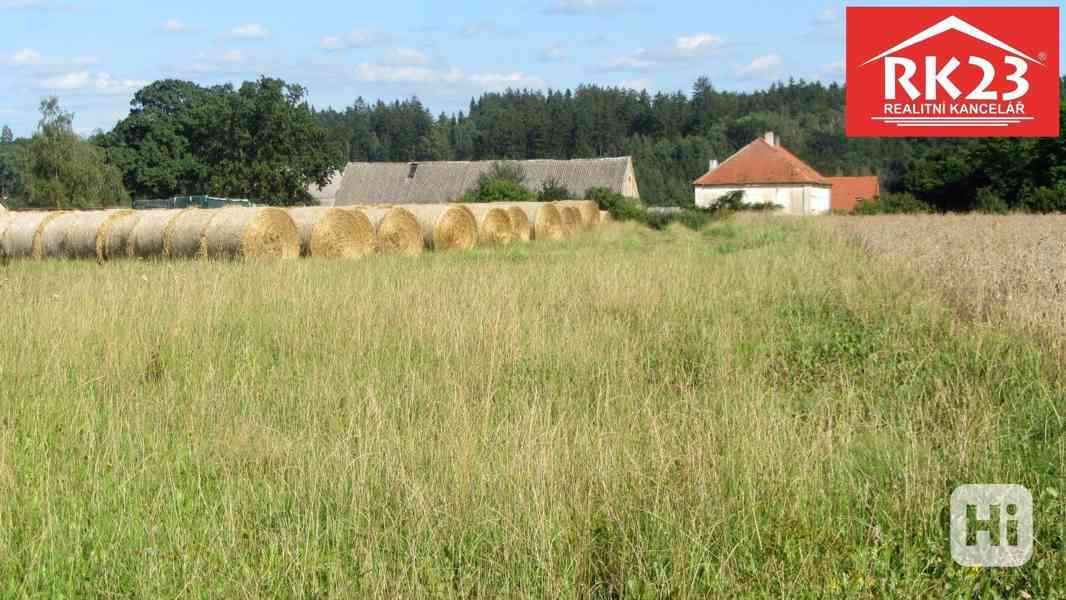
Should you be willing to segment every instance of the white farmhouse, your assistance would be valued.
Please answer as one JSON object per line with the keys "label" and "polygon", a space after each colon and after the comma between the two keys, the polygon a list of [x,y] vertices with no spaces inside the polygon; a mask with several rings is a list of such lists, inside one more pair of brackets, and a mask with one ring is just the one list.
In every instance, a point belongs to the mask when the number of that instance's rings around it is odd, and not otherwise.
{"label": "white farmhouse", "polygon": [[775,204],[781,207],[786,214],[805,215],[826,213],[830,211],[833,182],[819,173],[780,145],[780,138],[772,132],[767,132],[763,137],[755,140],[719,165],[717,161],[711,161],[710,170],[694,182],[696,206],[709,207],[722,197],[736,191],[744,191],[743,202],[747,204]]}

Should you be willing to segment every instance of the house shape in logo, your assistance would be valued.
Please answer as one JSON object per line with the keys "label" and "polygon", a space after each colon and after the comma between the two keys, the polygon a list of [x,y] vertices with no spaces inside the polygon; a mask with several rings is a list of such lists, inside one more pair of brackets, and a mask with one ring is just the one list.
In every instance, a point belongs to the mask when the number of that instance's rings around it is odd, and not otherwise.
{"label": "house shape in logo", "polygon": [[1046,66],[1045,63],[1024,53],[956,16],[950,16],[933,26],[919,33],[899,44],[868,60],[859,66],[863,67],[901,51],[950,31],[957,31],[993,46],[1003,51],[1042,66]]}

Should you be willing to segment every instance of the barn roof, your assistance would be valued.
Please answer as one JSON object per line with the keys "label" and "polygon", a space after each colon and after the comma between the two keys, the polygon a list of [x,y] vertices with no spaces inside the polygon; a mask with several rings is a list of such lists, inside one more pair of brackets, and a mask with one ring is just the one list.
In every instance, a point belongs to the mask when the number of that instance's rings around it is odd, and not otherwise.
{"label": "barn roof", "polygon": [[[335,205],[407,203],[441,203],[456,200],[476,184],[479,176],[491,169],[493,161],[430,161],[413,163],[351,163],[325,188],[312,187],[310,193],[322,202],[332,198]],[[526,176],[526,187],[537,191],[547,180],[554,179],[575,194],[582,194],[589,188],[604,187],[623,194],[627,175],[632,173],[632,162],[630,157],[596,159],[507,161],[521,166]]]}
{"label": "barn roof", "polygon": [[808,184],[829,186],[830,182],[811,167],[780,145],[768,143],[764,138],[759,138],[744,147],[716,168],[693,182],[694,186],[737,186],[763,184]]}
{"label": "barn roof", "polygon": [[859,177],[832,177],[828,178],[832,185],[831,198],[831,209],[836,210],[843,210],[850,211],[854,209],[860,200],[873,200],[879,196],[880,190],[878,176],[861,176]]}

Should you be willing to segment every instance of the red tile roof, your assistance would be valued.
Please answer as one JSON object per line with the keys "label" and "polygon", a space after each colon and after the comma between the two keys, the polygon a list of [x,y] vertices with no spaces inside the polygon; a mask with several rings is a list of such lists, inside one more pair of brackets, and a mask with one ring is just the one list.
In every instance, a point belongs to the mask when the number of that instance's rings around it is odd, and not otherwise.
{"label": "red tile roof", "polygon": [[861,177],[831,177],[827,179],[832,183],[831,200],[831,209],[850,211],[855,208],[860,200],[872,200],[879,196],[880,191],[878,176],[863,176]]}
{"label": "red tile roof", "polygon": [[760,184],[808,184],[830,186],[830,182],[811,167],[779,145],[770,145],[762,137],[749,144],[725,161],[716,169],[702,176],[693,183],[694,186],[730,186]]}

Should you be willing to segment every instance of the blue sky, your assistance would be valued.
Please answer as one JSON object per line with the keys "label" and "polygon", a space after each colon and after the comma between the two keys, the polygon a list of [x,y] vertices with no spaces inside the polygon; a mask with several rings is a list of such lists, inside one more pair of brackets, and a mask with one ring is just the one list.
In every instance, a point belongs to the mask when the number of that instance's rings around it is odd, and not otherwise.
{"label": "blue sky", "polygon": [[[146,83],[163,78],[182,78],[202,83],[239,82],[265,74],[304,84],[314,105],[344,107],[357,97],[391,99],[416,95],[435,112],[461,110],[479,93],[514,87],[566,89],[584,83],[687,92],[696,78],[706,74],[719,89],[751,90],[788,77],[841,81],[844,49],[843,3],[818,0],[719,2],[632,0],[523,0],[516,2],[349,2],[322,0],[283,3],[245,0],[164,2],[81,0],[0,0],[0,87],[0,123],[10,124],[17,135],[31,135],[37,120],[37,105],[44,96],[56,94],[65,108],[75,113],[75,128],[82,133],[111,126],[127,113],[131,94]],[[990,4],[1056,4],[1001,0]]]}

